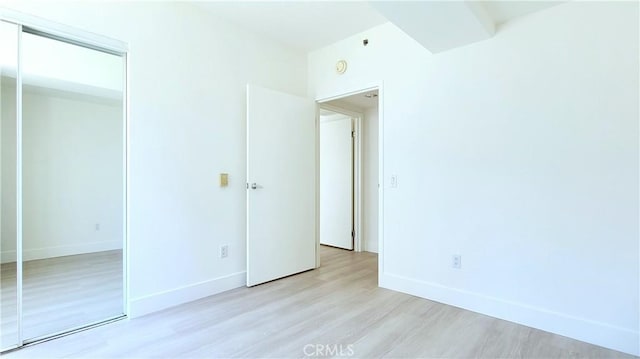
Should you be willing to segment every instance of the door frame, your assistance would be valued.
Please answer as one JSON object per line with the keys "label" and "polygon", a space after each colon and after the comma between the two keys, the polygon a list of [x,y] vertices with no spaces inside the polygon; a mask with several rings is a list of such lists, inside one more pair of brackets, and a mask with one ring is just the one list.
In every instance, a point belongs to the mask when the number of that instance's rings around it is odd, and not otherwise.
{"label": "door frame", "polygon": [[[363,113],[337,106],[331,105],[324,103],[319,103],[318,108],[330,111],[351,117],[352,121],[352,130],[354,131],[353,144],[353,159],[352,168],[353,178],[353,197],[352,228],[354,232],[353,241],[353,251],[360,252],[363,250],[362,233],[362,143],[361,137],[362,121],[364,117]],[[318,110],[318,124],[320,124],[320,116]],[[318,163],[317,171],[320,175],[320,168]],[[317,141],[320,141],[318,130]],[[318,209],[318,217],[321,216]]]}
{"label": "door frame", "polygon": [[[378,198],[378,286],[380,286],[384,271],[384,183],[384,133],[384,85],[383,80],[362,85],[358,85],[334,91],[328,91],[325,93],[315,96],[316,106],[316,172],[318,185],[316,187],[316,245],[318,249],[316,255],[316,268],[319,268],[321,264],[319,246],[320,246],[319,225],[319,172],[320,168],[319,157],[319,115],[320,107],[333,100],[338,100],[342,98],[375,90],[378,90]],[[361,136],[358,136],[361,129],[361,123],[359,123],[356,138],[360,141]],[[357,205],[361,209],[361,201],[358,201]],[[362,155],[360,149],[358,155]]]}

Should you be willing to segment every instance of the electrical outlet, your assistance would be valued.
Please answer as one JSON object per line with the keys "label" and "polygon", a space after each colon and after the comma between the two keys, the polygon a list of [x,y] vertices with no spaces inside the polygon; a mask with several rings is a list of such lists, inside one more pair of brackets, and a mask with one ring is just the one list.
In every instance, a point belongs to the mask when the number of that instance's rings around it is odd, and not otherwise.
{"label": "electrical outlet", "polygon": [[227,258],[229,254],[228,249],[228,245],[224,245],[220,247],[220,258]]}
{"label": "electrical outlet", "polygon": [[452,258],[452,268],[457,269],[461,269],[461,255],[453,255]]}
{"label": "electrical outlet", "polygon": [[391,188],[397,188],[398,186],[398,180],[397,175],[393,174],[395,175],[391,175],[390,180],[390,184]]}

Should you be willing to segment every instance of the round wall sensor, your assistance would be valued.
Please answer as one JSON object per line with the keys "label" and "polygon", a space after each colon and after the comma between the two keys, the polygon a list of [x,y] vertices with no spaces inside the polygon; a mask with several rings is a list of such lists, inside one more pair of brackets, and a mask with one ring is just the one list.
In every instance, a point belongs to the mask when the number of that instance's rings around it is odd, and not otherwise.
{"label": "round wall sensor", "polygon": [[347,62],[344,60],[339,60],[336,64],[336,72],[339,74],[343,74],[346,72],[347,68]]}

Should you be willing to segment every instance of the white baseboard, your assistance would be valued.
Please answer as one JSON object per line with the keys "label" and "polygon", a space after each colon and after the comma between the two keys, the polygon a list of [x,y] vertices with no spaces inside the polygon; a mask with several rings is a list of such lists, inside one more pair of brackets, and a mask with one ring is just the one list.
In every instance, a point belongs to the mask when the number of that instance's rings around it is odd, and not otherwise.
{"label": "white baseboard", "polygon": [[205,281],[141,297],[131,299],[129,305],[129,317],[133,318],[142,316],[147,314],[192,301],[233,289],[246,285],[246,272],[238,272],[226,276],[220,277]]}
{"label": "white baseboard", "polygon": [[634,355],[640,355],[640,332],[625,328],[614,326],[604,323],[576,317],[520,303],[507,301],[497,298],[426,282],[387,273],[383,273],[380,277],[380,287],[402,292],[501,319],[586,342]]}
{"label": "white baseboard", "polygon": [[[59,246],[35,248],[25,248],[23,251],[23,261],[27,261],[64,256],[98,252],[111,250],[122,249],[122,241],[118,240],[113,241],[102,241],[85,243]],[[2,251],[0,254],[0,262],[5,263],[16,262],[16,253],[15,249],[10,251]]]}
{"label": "white baseboard", "polygon": [[377,241],[375,242],[365,242],[364,250],[368,252],[374,253],[378,253],[378,246]]}

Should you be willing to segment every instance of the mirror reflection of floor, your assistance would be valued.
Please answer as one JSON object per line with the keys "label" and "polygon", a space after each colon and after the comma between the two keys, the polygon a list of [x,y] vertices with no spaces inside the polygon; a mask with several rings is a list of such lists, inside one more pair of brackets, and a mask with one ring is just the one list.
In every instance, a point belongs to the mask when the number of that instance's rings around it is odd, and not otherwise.
{"label": "mirror reflection of floor", "polygon": [[[122,250],[107,251],[28,261],[23,264],[23,337],[27,339],[40,337],[117,316],[123,313],[123,273]],[[16,263],[6,263],[1,265],[1,308],[2,324],[0,342],[4,348],[16,343]]]}

